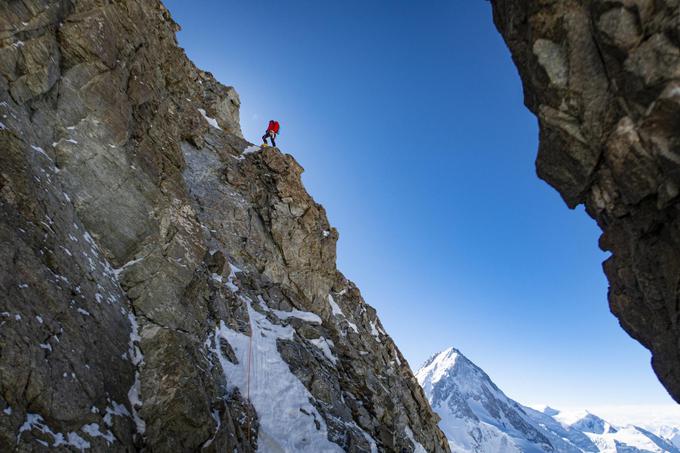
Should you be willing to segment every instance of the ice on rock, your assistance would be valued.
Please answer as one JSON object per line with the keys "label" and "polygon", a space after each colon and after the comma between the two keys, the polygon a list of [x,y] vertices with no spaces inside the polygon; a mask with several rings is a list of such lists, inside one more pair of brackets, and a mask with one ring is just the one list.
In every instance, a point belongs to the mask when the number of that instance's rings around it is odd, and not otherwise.
{"label": "ice on rock", "polygon": [[414,453],[427,453],[427,452],[424,447],[420,443],[415,440],[413,433],[410,427],[406,425],[405,430],[406,437],[410,440],[414,447]]}
{"label": "ice on rock", "polygon": [[45,441],[40,441],[43,446],[59,447],[60,446],[70,446],[81,451],[91,448],[91,444],[74,432],[69,432],[64,435],[63,433],[55,432],[45,423],[43,417],[38,414],[32,413],[27,413],[25,421],[20,427],[17,436],[17,443],[19,442],[23,433],[35,430],[41,433],[52,437],[52,443],[45,445]]}
{"label": "ice on rock", "polygon": [[321,351],[327,359],[335,365],[338,361],[337,357],[333,354],[331,349],[334,345],[332,341],[323,337],[315,339],[308,340]]}
{"label": "ice on rock", "polygon": [[329,293],[328,297],[328,301],[331,307],[332,313],[335,316],[342,316],[345,320],[350,328],[356,333],[358,333],[358,329],[355,323],[351,322],[345,315],[338,304],[335,301],[333,297]]}
{"label": "ice on rock", "polygon": [[102,433],[98,424],[94,423],[90,423],[82,426],[81,430],[86,433],[93,438],[101,437],[106,441],[109,446],[115,441],[115,437],[110,431],[106,430],[106,432]]}
{"label": "ice on rock", "polygon": [[217,129],[222,130],[215,119],[211,117],[209,117],[204,109],[198,109],[199,112],[208,123],[212,127]]}
{"label": "ice on rock", "polygon": [[239,287],[234,283],[237,278],[236,273],[243,271],[235,265],[230,263],[230,273],[225,284],[226,287],[233,293],[239,292]]}
{"label": "ice on rock", "polygon": [[243,159],[243,156],[254,153],[260,150],[261,148],[260,146],[252,145],[244,149],[244,150],[242,154],[241,159]]}
{"label": "ice on rock", "polygon": [[[278,351],[277,339],[293,339],[294,331],[291,326],[282,326],[271,323],[266,316],[253,309],[249,299],[240,298],[247,306],[252,328],[252,339],[246,335],[231,329],[223,321],[215,331],[213,352],[219,359],[228,385],[237,387],[243,396],[249,398],[258,415],[260,426],[258,437],[259,451],[322,452],[342,452],[341,448],[328,440],[326,422],[310,402],[311,394],[293,373]],[[229,343],[238,359],[238,365],[234,364],[223,355],[218,345],[221,339]],[[249,353],[252,340],[252,359],[250,376],[248,375]]]}
{"label": "ice on rock", "polygon": [[332,313],[334,315],[344,316],[344,314],[339,306],[335,301],[331,294],[328,295],[328,300],[331,307]]}
{"label": "ice on rock", "polygon": [[295,309],[291,311],[271,310],[278,317],[283,320],[290,318],[296,318],[312,323],[317,324],[321,324],[322,322],[321,318],[317,315],[311,312],[302,311]]}

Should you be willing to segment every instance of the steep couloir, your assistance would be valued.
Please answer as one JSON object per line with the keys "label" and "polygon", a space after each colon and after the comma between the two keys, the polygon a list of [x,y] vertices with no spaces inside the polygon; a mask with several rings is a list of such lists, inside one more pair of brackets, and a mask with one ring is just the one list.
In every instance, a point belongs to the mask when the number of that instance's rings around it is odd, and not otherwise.
{"label": "steep couloir", "polygon": [[680,401],[680,212],[679,198],[680,188],[680,3],[676,0],[628,0],[586,1],[493,0],[494,20],[510,49],[523,81],[526,106],[539,117],[540,143],[536,165],[539,176],[557,189],[570,208],[582,203],[603,231],[599,246],[612,254],[603,266],[610,283],[609,305],[624,329],[652,352],[652,365],[659,378],[676,400]]}
{"label": "steep couloir", "polygon": [[176,26],[159,0],[7,0],[0,5],[0,446],[18,451],[40,451],[45,447],[121,451],[354,451],[449,451],[445,438],[407,363],[355,286],[335,268],[337,232],[329,225],[324,209],[307,194],[301,182],[302,167],[275,148],[260,149],[243,140],[238,119],[239,99],[235,91],[194,66],[176,44]]}

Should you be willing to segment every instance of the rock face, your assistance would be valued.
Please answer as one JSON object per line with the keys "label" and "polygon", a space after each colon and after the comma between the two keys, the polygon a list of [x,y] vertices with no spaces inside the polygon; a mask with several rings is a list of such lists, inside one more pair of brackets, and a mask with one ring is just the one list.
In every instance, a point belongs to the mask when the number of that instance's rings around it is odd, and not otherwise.
{"label": "rock face", "polygon": [[603,231],[599,246],[613,254],[603,265],[610,283],[609,305],[624,329],[652,352],[652,365],[659,378],[673,397],[680,402],[680,209],[679,197],[680,191],[680,2],[673,0],[544,1],[538,0],[493,0],[494,20],[510,49],[523,81],[526,106],[539,117],[540,143],[536,165],[539,176],[557,189],[571,208],[582,203]]}
{"label": "rock face", "polygon": [[194,66],[177,46],[174,34],[178,27],[158,0],[11,0],[0,3],[0,402],[0,445],[19,451],[40,451],[45,447],[122,451],[314,451],[449,451],[446,441],[413,373],[356,287],[335,268],[337,232],[329,224],[323,208],[312,200],[300,182],[301,166],[275,148],[259,149],[243,140],[238,119],[239,99],[235,91]]}

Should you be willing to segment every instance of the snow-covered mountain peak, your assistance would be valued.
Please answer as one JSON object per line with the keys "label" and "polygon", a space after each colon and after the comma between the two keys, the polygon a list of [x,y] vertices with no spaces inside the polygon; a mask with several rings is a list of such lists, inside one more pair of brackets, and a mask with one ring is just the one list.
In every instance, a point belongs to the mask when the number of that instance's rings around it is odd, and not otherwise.
{"label": "snow-covered mountain peak", "polygon": [[556,411],[557,413],[552,416],[554,418],[565,426],[568,426],[584,433],[603,434],[617,432],[617,429],[612,426],[612,425],[596,415],[595,415],[585,410],[572,413]]}
{"label": "snow-covered mountain peak", "polygon": [[459,351],[452,347],[450,347],[445,350],[430,357],[423,365],[417,373],[416,377],[422,386],[428,385],[431,389],[432,386],[448,376],[453,372],[460,357],[464,357]]}
{"label": "snow-covered mountain peak", "polygon": [[456,360],[460,354],[458,350],[453,347],[450,347],[446,349],[429,357],[421,367],[420,370],[430,370],[437,369],[442,370],[446,369],[451,368],[455,365]]}
{"label": "snow-covered mountain peak", "polygon": [[536,406],[530,406],[534,409],[544,414],[552,417],[560,413],[560,411],[551,407],[547,405],[538,405]]}
{"label": "snow-covered mountain peak", "polygon": [[673,443],[671,430],[656,434],[634,425],[617,428],[598,416],[586,411],[561,411],[546,405],[533,408],[525,407],[509,398],[495,385],[487,374],[456,349],[451,347],[429,358],[415,374],[434,410],[441,418],[439,425],[447,436],[452,451],[463,453],[530,453],[549,452],[572,453],[638,453],[651,452],[680,453]]}
{"label": "snow-covered mountain peak", "polygon": [[433,408],[443,418],[439,425],[449,438],[453,451],[485,451],[514,452],[525,451],[518,448],[516,442],[541,446],[533,451],[554,451],[548,439],[528,421],[528,417],[521,406],[506,396],[491,380],[487,374],[452,346],[427,360],[416,376]]}
{"label": "snow-covered mountain peak", "polygon": [[[471,361],[456,348],[450,347],[428,359],[422,367],[417,371],[416,376],[421,385],[433,390],[430,402],[434,407],[450,399],[449,394],[454,390],[458,393],[468,396],[474,396],[478,401],[483,394],[488,398],[497,398],[510,401],[496,386],[485,372]],[[431,394],[426,388],[426,394]]]}

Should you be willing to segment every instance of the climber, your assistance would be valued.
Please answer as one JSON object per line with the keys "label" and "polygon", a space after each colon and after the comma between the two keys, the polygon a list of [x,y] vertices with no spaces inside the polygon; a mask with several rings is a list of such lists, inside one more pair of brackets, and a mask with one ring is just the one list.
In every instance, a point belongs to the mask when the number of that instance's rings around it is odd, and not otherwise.
{"label": "climber", "polygon": [[262,137],[265,147],[267,144],[267,138],[269,138],[273,147],[276,147],[275,139],[279,131],[280,127],[278,121],[270,120],[266,132]]}

